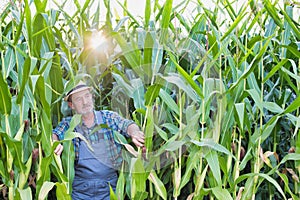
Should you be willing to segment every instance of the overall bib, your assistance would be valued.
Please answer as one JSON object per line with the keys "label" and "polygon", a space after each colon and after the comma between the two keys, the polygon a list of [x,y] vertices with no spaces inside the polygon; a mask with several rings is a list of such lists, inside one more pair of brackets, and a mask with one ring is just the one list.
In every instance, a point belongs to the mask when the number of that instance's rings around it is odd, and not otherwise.
{"label": "overall bib", "polygon": [[93,150],[92,151],[84,141],[80,141],[79,150],[79,159],[77,164],[75,164],[75,175],[72,187],[73,188],[72,195],[73,200],[85,199],[92,200],[110,200],[110,193],[109,184],[113,189],[115,191],[118,178],[117,173],[115,169],[111,168],[111,162],[106,151],[106,141],[102,138],[95,143],[91,144]]}

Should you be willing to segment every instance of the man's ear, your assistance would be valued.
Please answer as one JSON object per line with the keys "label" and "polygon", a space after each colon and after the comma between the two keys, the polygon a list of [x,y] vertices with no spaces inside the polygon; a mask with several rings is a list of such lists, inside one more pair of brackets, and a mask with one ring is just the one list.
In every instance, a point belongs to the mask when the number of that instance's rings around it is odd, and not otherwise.
{"label": "man's ear", "polygon": [[72,110],[73,108],[74,107],[72,102],[70,101],[68,101],[68,105]]}

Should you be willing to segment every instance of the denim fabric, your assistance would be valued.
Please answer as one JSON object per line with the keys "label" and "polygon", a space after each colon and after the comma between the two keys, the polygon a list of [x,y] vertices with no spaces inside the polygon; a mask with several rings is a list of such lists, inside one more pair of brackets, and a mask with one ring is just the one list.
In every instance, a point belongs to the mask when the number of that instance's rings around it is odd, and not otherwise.
{"label": "denim fabric", "polygon": [[116,188],[117,180],[117,175],[114,176],[110,178],[112,179],[105,181],[92,179],[86,180],[78,179],[74,180],[73,185],[72,200],[110,200],[110,193],[109,184],[115,192]]}
{"label": "denim fabric", "polygon": [[[72,187],[73,188],[72,197],[73,200],[87,199],[91,200],[95,199],[100,200],[109,200],[110,192],[109,185],[115,190],[118,178],[116,171],[109,166],[109,165],[98,158],[95,157],[95,155],[88,147],[83,141],[81,145],[80,144],[79,159],[78,163],[75,167],[75,175]],[[93,145],[93,150],[99,152],[99,155],[105,155],[105,148],[102,147],[104,143],[100,142],[98,145]],[[108,160],[105,157],[100,159]]]}

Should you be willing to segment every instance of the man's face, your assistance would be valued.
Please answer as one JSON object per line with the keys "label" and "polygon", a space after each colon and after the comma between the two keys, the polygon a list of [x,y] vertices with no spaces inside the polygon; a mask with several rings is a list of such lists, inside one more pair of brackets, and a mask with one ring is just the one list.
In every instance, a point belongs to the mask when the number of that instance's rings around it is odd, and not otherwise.
{"label": "man's face", "polygon": [[69,102],[69,106],[74,110],[75,110],[77,114],[81,114],[84,115],[93,112],[94,108],[93,100],[93,96],[90,91],[91,90],[87,89],[73,94],[71,96],[71,102]]}

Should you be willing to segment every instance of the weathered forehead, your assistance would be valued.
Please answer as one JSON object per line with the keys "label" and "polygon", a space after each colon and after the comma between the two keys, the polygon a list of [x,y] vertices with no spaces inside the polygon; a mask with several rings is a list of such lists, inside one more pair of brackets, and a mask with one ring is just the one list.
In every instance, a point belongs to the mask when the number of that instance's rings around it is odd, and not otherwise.
{"label": "weathered forehead", "polygon": [[91,93],[90,89],[86,88],[88,89],[85,89],[81,91],[75,93],[70,96],[74,98],[76,97],[80,97],[83,96],[87,94],[90,94]]}

